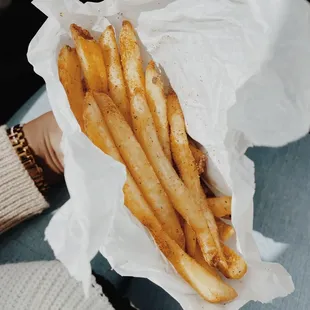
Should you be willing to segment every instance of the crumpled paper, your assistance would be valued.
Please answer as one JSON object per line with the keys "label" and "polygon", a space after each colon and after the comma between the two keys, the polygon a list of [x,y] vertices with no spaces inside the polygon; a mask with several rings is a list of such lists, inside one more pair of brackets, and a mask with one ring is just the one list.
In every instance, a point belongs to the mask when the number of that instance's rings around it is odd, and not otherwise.
{"label": "crumpled paper", "polygon": [[[71,198],[55,215],[46,230],[46,237],[58,259],[62,261],[72,276],[82,281],[86,292],[90,283],[90,261],[99,250],[119,274],[126,276],[146,277],[163,288],[187,310],[206,309],[238,309],[251,300],[268,302],[277,297],[284,297],[295,289],[290,276],[281,265],[262,262],[252,235],[254,180],[254,164],[243,154],[250,145],[282,145],[300,137],[308,131],[310,119],[310,63],[309,6],[305,0],[155,0],[106,0],[99,4],[89,3],[83,4],[76,0],[34,0],[34,5],[47,15],[48,19],[33,39],[29,47],[28,58],[37,73],[45,79],[49,99],[58,122],[64,133],[63,144],[66,180]],[[125,17],[134,24],[144,48],[145,60],[150,56],[163,68],[180,99],[190,135],[202,144],[207,151],[209,159],[207,181],[214,191],[219,194],[232,195],[232,222],[236,230],[236,240],[231,244],[246,258],[249,269],[245,277],[239,281],[229,281],[239,294],[237,300],[225,305],[212,305],[202,300],[189,285],[184,282],[159,251],[148,233],[123,205],[122,187],[125,180],[125,168],[101,152],[81,132],[71,111],[64,91],[58,79],[57,58],[60,48],[65,44],[72,44],[69,32],[69,25],[74,22],[90,30],[95,37],[110,23],[119,31],[121,22]]]}

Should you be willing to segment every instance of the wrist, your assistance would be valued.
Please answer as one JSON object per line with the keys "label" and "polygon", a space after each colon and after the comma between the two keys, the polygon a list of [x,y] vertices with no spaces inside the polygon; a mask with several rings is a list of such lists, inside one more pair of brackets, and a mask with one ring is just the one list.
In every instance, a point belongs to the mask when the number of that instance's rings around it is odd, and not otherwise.
{"label": "wrist", "polygon": [[48,125],[49,124],[48,120],[44,120],[45,116],[44,114],[43,116],[25,124],[23,129],[25,137],[28,141],[29,145],[33,152],[36,160],[40,167],[42,167],[43,171],[44,178],[49,185],[53,184],[62,179],[63,175],[63,167],[56,154],[52,145],[50,134],[52,130]]}

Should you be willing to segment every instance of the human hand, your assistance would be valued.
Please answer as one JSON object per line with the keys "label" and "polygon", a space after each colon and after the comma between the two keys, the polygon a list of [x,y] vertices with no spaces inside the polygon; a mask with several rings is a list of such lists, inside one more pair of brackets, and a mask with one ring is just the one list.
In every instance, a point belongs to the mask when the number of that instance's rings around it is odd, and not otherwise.
{"label": "human hand", "polygon": [[58,125],[52,112],[49,112],[24,125],[23,129],[25,137],[34,154],[38,165],[42,167],[46,183],[51,185],[63,179],[63,154],[60,147],[60,144],[62,136],[62,132]]}

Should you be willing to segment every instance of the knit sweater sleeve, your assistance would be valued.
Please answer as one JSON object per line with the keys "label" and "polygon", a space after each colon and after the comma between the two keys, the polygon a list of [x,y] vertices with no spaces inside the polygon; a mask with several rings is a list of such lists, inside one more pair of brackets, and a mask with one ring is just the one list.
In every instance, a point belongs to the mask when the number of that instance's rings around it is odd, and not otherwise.
{"label": "knit sweater sleeve", "polygon": [[20,160],[12,146],[10,141],[7,136],[5,126],[1,126],[0,129],[0,234],[17,224],[34,215],[42,212],[48,205],[44,198],[38,190],[28,173],[24,168]]}
{"label": "knit sweater sleeve", "polygon": [[58,261],[42,262],[36,262],[0,265],[0,309],[7,310],[13,309],[22,310],[44,310],[48,309],[69,310],[115,310],[109,302],[108,298],[102,293],[102,289],[95,281],[94,277],[92,277],[92,284],[89,290],[89,297],[86,299],[83,291],[82,283],[77,281],[71,277],[63,265]]}

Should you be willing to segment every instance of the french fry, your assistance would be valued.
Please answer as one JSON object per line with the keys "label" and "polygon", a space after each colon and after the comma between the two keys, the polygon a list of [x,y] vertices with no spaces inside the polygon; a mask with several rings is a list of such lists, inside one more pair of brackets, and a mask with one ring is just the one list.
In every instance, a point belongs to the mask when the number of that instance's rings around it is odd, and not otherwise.
{"label": "french fry", "polygon": [[145,93],[145,78],[142,65],[142,61],[140,51],[138,44],[133,27],[129,21],[123,21],[122,28],[120,34],[120,52],[123,69],[125,80],[127,87],[130,101],[134,95],[134,90],[139,90]]}
{"label": "french fry", "polygon": [[[241,279],[245,274],[247,270],[247,266],[244,260],[237,254],[231,249],[225,245],[223,245],[223,252],[228,263],[228,268],[224,268],[224,269],[220,271],[228,278],[237,279]],[[205,261],[200,249],[198,245],[196,247],[196,251],[194,257],[194,258],[202,267],[215,276],[215,277],[220,278],[220,277],[215,268],[209,266],[207,262]]]}
{"label": "french fry", "polygon": [[230,225],[226,224],[225,222],[220,219],[216,219],[216,223],[218,228],[220,239],[223,243],[224,242],[230,239],[235,233],[235,232],[234,228]]}
{"label": "french fry", "polygon": [[187,253],[192,257],[194,257],[196,252],[197,237],[195,232],[187,222],[185,222],[184,227],[185,242],[186,248]]}
{"label": "french fry", "polygon": [[[176,242],[172,240],[162,228],[143,196],[129,171],[127,169],[127,179],[123,190],[125,199],[125,204],[135,217],[149,230],[158,246],[161,251],[172,264],[178,273],[206,300],[213,303],[226,302],[235,298],[237,294],[233,288],[223,282],[219,277],[208,271],[208,269],[203,268],[185,253],[183,251]],[[86,102],[84,114],[86,133],[93,142],[96,145],[106,153],[118,161],[123,162],[122,158],[104,121],[92,96],[89,93],[86,97]]]}
{"label": "french fry", "polygon": [[125,118],[128,123],[131,124],[130,106],[126,91],[125,81],[124,80],[121,62],[116,41],[115,34],[113,27],[109,25],[102,34],[99,39],[99,44],[103,52],[104,59],[107,71],[108,85],[108,90],[109,94],[113,101],[117,106]]}
{"label": "french fry", "polygon": [[95,99],[101,111],[116,144],[125,162],[127,167],[141,190],[147,201],[152,208],[156,216],[169,236],[179,244],[183,248],[185,247],[185,243],[183,231],[175,211],[170,201],[158,179],[153,169],[141,147],[134,135],[130,127],[110,97],[102,93],[94,93]]}
{"label": "french fry", "polygon": [[208,205],[214,215],[219,218],[224,217],[228,215],[231,215],[231,197],[225,196],[222,197],[208,198]]}
{"label": "french fry", "polygon": [[240,256],[233,250],[227,246],[223,244],[222,246],[224,255],[228,266],[227,267],[221,264],[221,261],[218,267],[219,269],[225,277],[232,279],[240,279],[244,276],[247,271],[247,265],[244,259]]}
{"label": "french fry", "polygon": [[205,171],[207,159],[207,156],[197,147],[192,139],[189,139],[189,146],[193,156],[194,157],[197,168],[199,175],[200,175]]}
{"label": "french fry", "polygon": [[75,49],[68,46],[64,46],[61,50],[58,57],[58,68],[59,78],[64,88],[67,95],[70,107],[80,126],[83,131],[83,110],[84,94],[82,82],[82,73],[80,63]]}
{"label": "french fry", "polygon": [[222,265],[225,266],[225,259],[221,247],[218,229],[213,215],[208,206],[207,199],[200,183],[200,179],[194,158],[189,147],[184,118],[178,99],[175,93],[170,93],[167,100],[168,110],[168,119],[170,127],[170,132],[171,148],[174,161],[177,166],[182,179],[185,184],[192,194],[195,200],[202,210],[206,219],[212,236],[218,252],[217,262],[215,262],[215,266],[221,261]]}
{"label": "french fry", "polygon": [[145,86],[147,102],[151,111],[156,129],[159,141],[167,158],[172,162],[170,147],[169,129],[168,125],[167,112],[167,106],[166,97],[164,93],[164,86],[159,73],[157,72],[154,61],[150,61],[146,69],[145,76]]}
{"label": "french fry", "polygon": [[88,89],[94,91],[104,92],[106,93],[108,89],[107,82],[107,74],[102,51],[98,43],[96,42],[88,31],[80,27],[75,24],[71,24],[70,28],[73,39],[76,46],[76,50],[80,61],[86,84]]}
{"label": "french fry", "polygon": [[[150,177],[147,175],[149,170],[155,172],[168,196],[176,209],[195,231],[204,255],[208,262],[212,263],[213,258],[218,254],[202,211],[192,198],[188,190],[178,176],[160,146],[154,126],[150,130],[149,121],[153,124],[149,111],[148,122],[140,115],[133,118],[133,126],[135,127],[135,120],[139,118],[141,122],[138,131],[144,136],[142,148],[129,126],[111,99],[103,94],[95,93],[95,98],[110,130],[114,140],[128,168],[145,196],[150,195]],[[140,109],[139,101],[143,99],[144,107],[148,108],[146,101],[144,96],[135,95],[134,101],[131,105],[131,110],[135,113],[140,110],[143,114],[144,110]],[[161,192],[155,193],[154,191],[155,200]],[[148,160],[145,155],[144,150],[149,155]],[[140,178],[143,174],[143,179]],[[154,142],[156,145],[154,149]]]}

